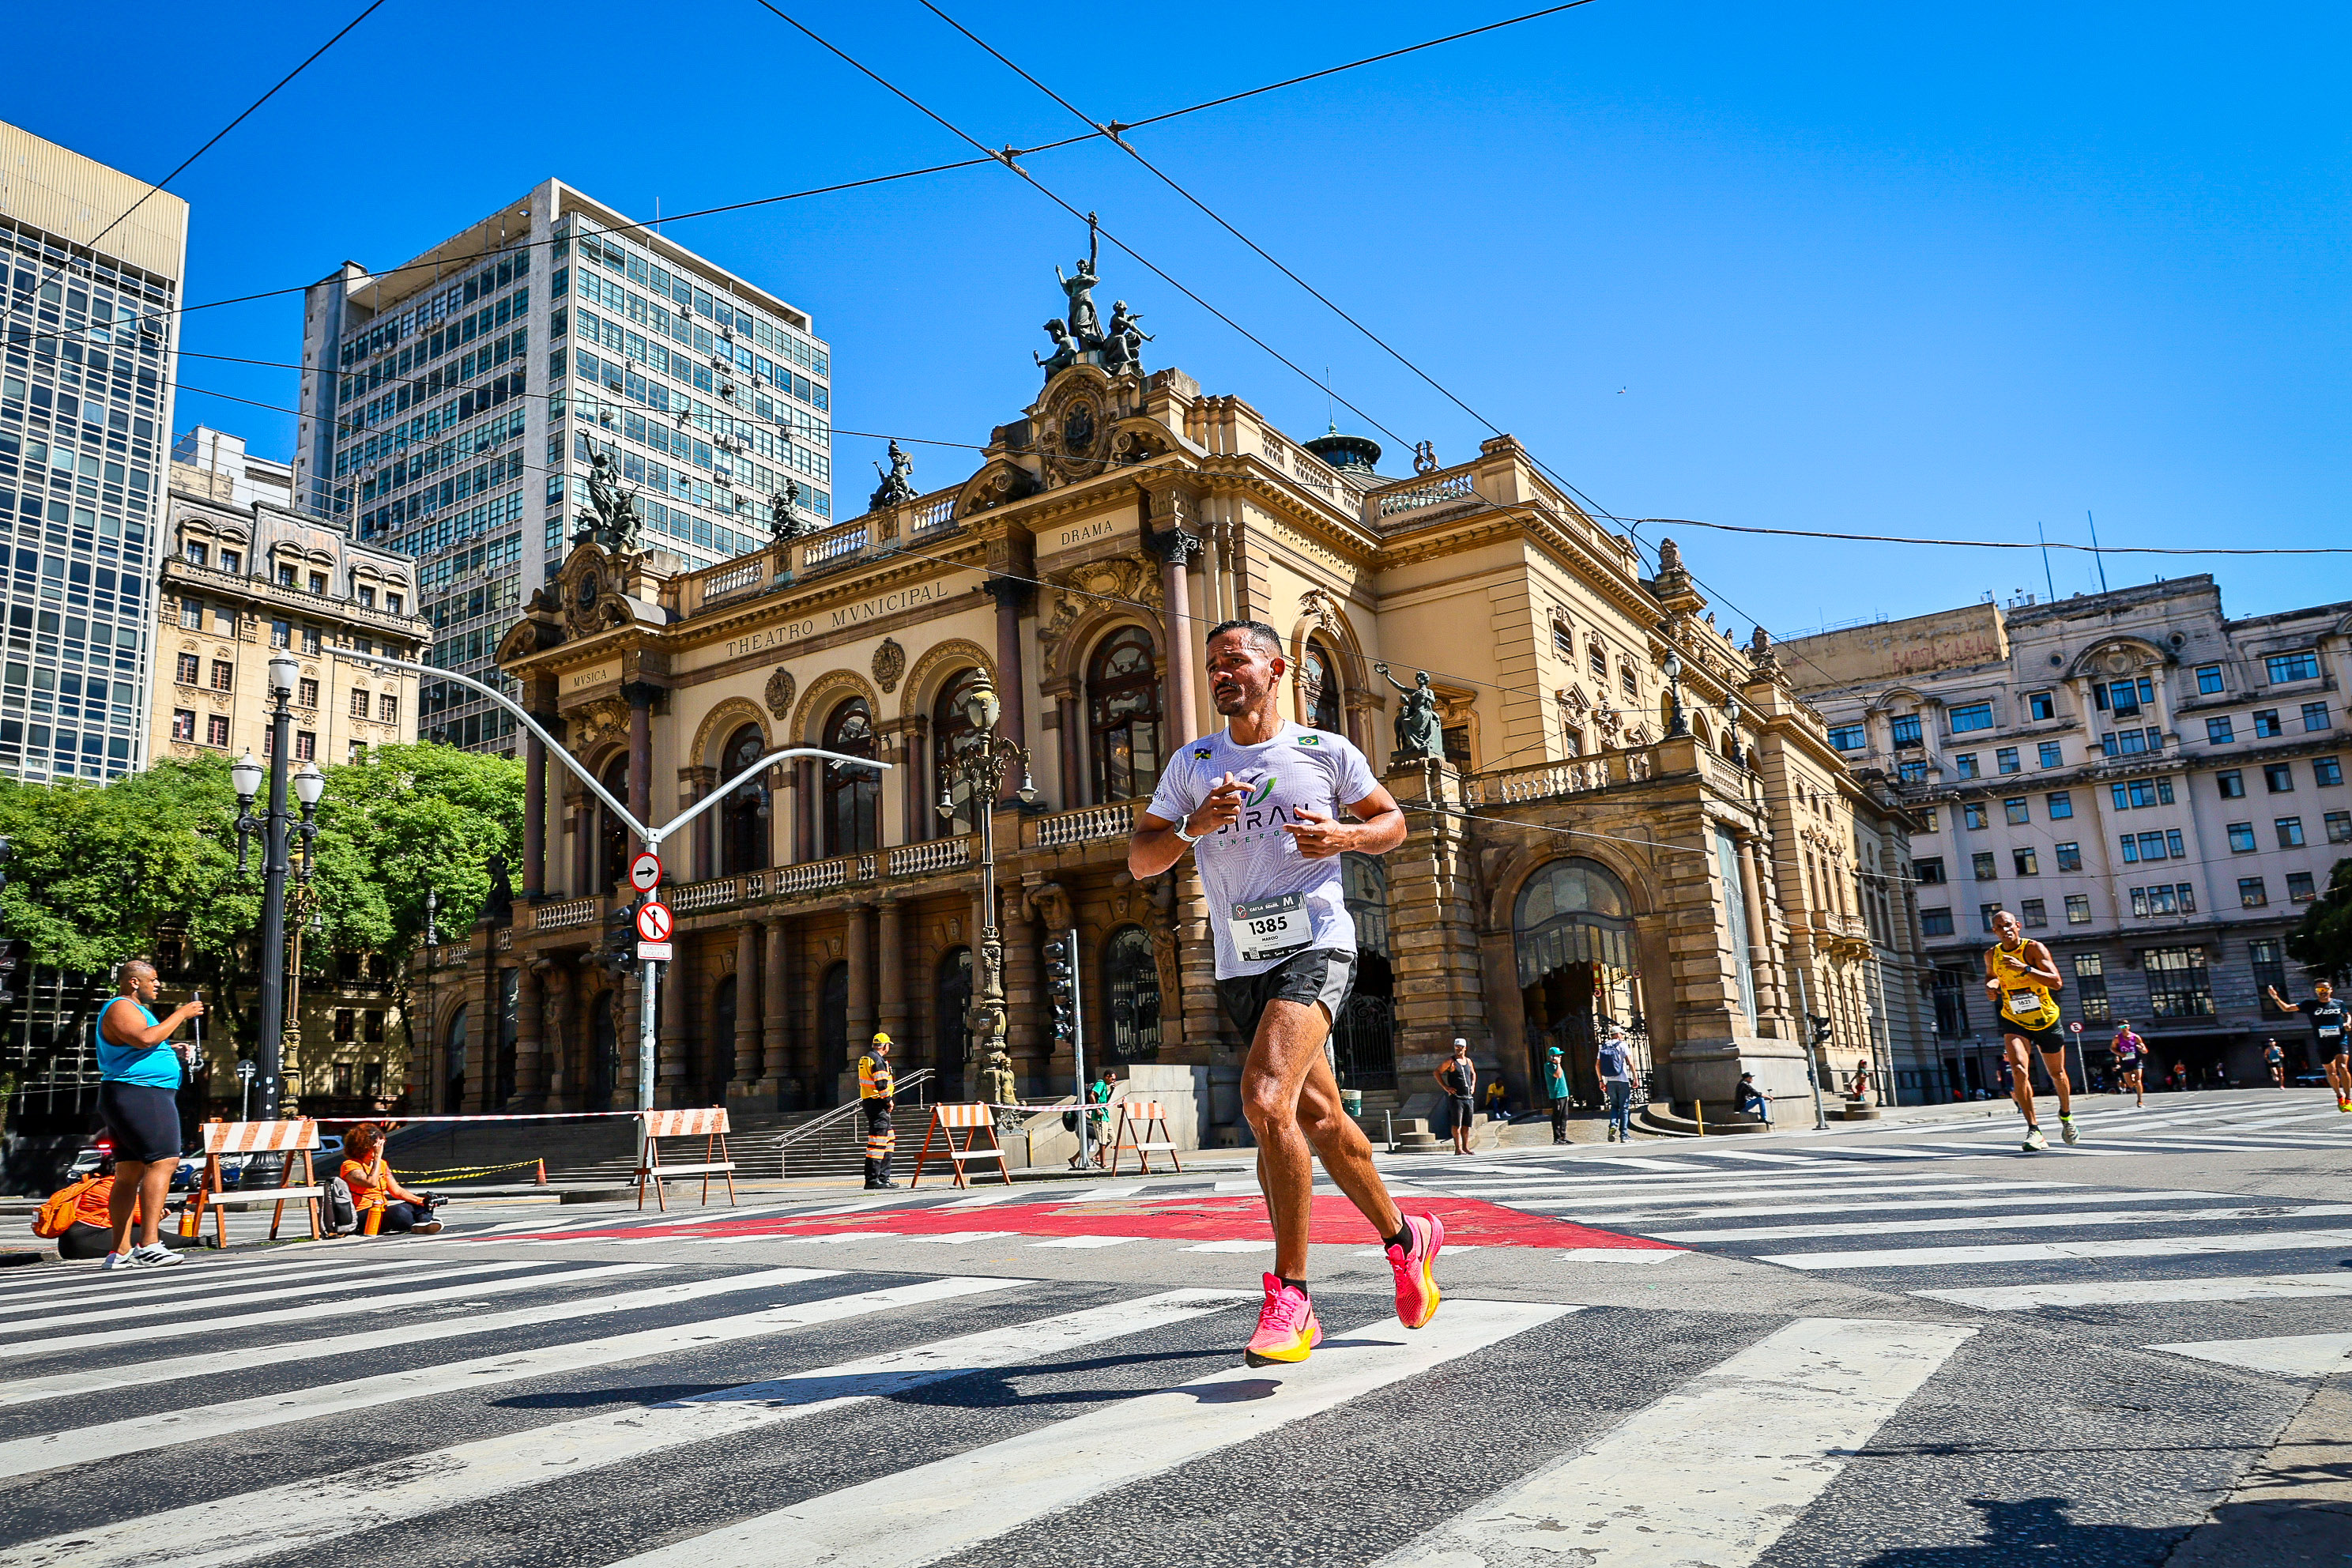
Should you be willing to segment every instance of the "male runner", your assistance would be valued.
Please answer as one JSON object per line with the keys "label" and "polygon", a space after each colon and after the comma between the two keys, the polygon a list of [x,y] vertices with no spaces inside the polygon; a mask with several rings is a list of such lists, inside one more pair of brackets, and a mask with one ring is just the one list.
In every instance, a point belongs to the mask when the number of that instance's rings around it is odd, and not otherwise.
{"label": "male runner", "polygon": [[1402,1215],[1373,1165],[1369,1141],[1341,1109],[1328,1039],[1350,983],[1357,937],[1343,898],[1341,853],[1385,854],[1405,837],[1405,817],[1355,747],[1342,737],[1283,720],[1276,706],[1289,668],[1277,632],[1258,621],[1230,621],[1213,628],[1206,641],[1211,701],[1227,726],[1177,751],[1133,829],[1128,867],[1139,880],[1164,873],[1193,845],[1212,917],[1220,1002],[1251,1042],[1241,1083],[1243,1107],[1259,1148],[1256,1170],[1276,1239],[1275,1271],[1265,1276],[1265,1302],[1245,1354],[1249,1365],[1305,1361],[1322,1334],[1306,1287],[1311,1212],[1312,1160],[1316,1158],[1382,1237],[1395,1279],[1399,1318],[1409,1329],[1426,1325],[1440,1303],[1433,1266],[1445,1233],[1435,1215]]}
{"label": "male runner", "polygon": [[2120,1021],[2111,1047],[2117,1067],[2119,1083],[2135,1093],[2137,1109],[2145,1107],[2143,1070],[2147,1058],[2146,1043],[2131,1028],[2130,1020]]}
{"label": "male runner", "polygon": [[2053,993],[2063,985],[2053,957],[2042,942],[2021,939],[2021,924],[2015,913],[1996,910],[1992,924],[1999,941],[1986,954],[1987,990],[1996,998],[2015,1098],[2027,1124],[2022,1148],[2035,1152],[2048,1146],[2036,1119],[2030,1047],[2038,1048],[2059,1099],[2062,1135],[2070,1146],[2080,1140],[2071,1114],[2071,1087],[2066,1070],[2064,1037],[2059,1027],[2061,1010]]}
{"label": "male runner", "polygon": [[[190,1000],[159,1021],[150,1007],[161,990],[155,967],[142,959],[124,962],[118,973],[119,994],[103,1008],[93,1028],[100,1076],[98,1110],[110,1138],[117,1174],[109,1205],[113,1236],[102,1269],[166,1267],[180,1264],[181,1258],[160,1244],[159,1229],[183,1146],[176,1096],[183,1080],[181,1058],[169,1038],[184,1021],[205,1013],[202,1000]],[[133,1247],[134,1213],[141,1240]]]}
{"label": "male runner", "polygon": [[868,1052],[860,1057],[857,1064],[861,1109],[867,1124],[864,1185],[866,1190],[894,1189],[898,1185],[890,1179],[890,1164],[896,1141],[891,1121],[896,1081],[888,1059],[893,1042],[886,1032],[875,1033]]}
{"label": "male runner", "polygon": [[2264,1061],[2269,1074],[2275,1087],[2284,1089],[2285,1086],[2284,1053],[2273,1037],[2268,1040],[2264,1053]]}
{"label": "male runner", "polygon": [[[2314,1031],[2315,1053],[2337,1100],[2339,1111],[2352,1112],[2352,1056],[2347,1056],[2347,1049],[2352,1049],[2352,1039],[2347,1039],[2347,1016],[2346,1005],[2335,1000],[2333,984],[2322,980],[2314,985],[2314,997],[2308,1004],[2308,1018]],[[2286,1002],[2273,986],[2264,987],[2274,1005],[2287,1012],[2305,1012],[2306,1005]]]}

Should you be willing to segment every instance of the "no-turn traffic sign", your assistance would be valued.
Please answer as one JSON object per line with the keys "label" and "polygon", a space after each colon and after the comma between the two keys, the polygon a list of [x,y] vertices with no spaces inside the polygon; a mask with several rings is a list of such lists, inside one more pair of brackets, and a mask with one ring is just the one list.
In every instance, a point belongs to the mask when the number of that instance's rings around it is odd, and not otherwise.
{"label": "no-turn traffic sign", "polygon": [[648,942],[663,942],[668,941],[674,927],[674,917],[668,906],[656,901],[649,901],[639,906],[636,911],[635,927],[640,940]]}
{"label": "no-turn traffic sign", "polygon": [[650,892],[659,884],[662,867],[658,856],[650,850],[639,852],[633,860],[629,870],[632,886],[640,892]]}

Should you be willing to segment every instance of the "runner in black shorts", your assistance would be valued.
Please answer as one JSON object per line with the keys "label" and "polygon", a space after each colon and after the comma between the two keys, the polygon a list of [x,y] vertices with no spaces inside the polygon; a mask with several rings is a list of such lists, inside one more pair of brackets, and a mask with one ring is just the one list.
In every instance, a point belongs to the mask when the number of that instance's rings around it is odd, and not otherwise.
{"label": "runner in black shorts", "polygon": [[2272,1001],[2284,1011],[2305,1013],[2314,1031],[2314,1051],[2336,1097],[2339,1111],[2352,1112],[2352,1027],[2347,1027],[2347,1008],[2335,998],[2333,984],[2323,980],[2314,985],[2314,997],[2306,1004],[2288,1003],[2272,987],[2265,987]]}
{"label": "runner in black shorts", "polygon": [[2059,1100],[2061,1132],[2067,1145],[2078,1142],[2080,1135],[2071,1114],[2071,1087],[2065,1063],[2065,1037],[2060,1027],[2062,1013],[2054,994],[2063,983],[2046,944],[2021,937],[2021,922],[2012,911],[1996,910],[1991,922],[2000,942],[1986,952],[1987,989],[1995,1000],[2012,1079],[2012,1092],[2027,1124],[2023,1149],[2036,1152],[2048,1146],[2036,1117],[2032,1074],[2032,1050],[2038,1049]]}
{"label": "runner in black shorts", "polygon": [[[181,1258],[160,1244],[159,1226],[183,1145],[175,1096],[182,1081],[182,1063],[169,1037],[184,1021],[205,1012],[202,1001],[192,999],[159,1021],[150,1008],[160,989],[156,970],[143,959],[125,962],[119,973],[119,994],[102,1010],[94,1026],[96,1053],[100,1069],[99,1110],[111,1141],[117,1171],[110,1208],[114,1237],[102,1268],[165,1267],[179,1264]],[[131,1242],[134,1210],[143,1239],[135,1248]]]}
{"label": "runner in black shorts", "polygon": [[1405,837],[1404,816],[1345,737],[1284,721],[1277,707],[1289,666],[1277,632],[1258,622],[1229,622],[1207,637],[1211,700],[1227,726],[1179,750],[1163,772],[1149,808],[1136,816],[1128,866],[1139,880],[1164,874],[1194,845],[1213,931],[1221,1000],[1251,1041],[1241,1086],[1244,1110],[1259,1146],[1258,1173],[1276,1240],[1275,1270],[1265,1277],[1265,1300],[1245,1355],[1251,1364],[1305,1361],[1321,1334],[1306,1286],[1315,1158],[1381,1237],[1396,1280],[1399,1318],[1411,1329],[1425,1325],[1439,1305],[1433,1265],[1444,1234],[1434,1215],[1402,1215],[1373,1165],[1369,1141],[1343,1110],[1327,1042],[1351,978],[1356,941],[1339,872],[1341,853],[1384,854]]}

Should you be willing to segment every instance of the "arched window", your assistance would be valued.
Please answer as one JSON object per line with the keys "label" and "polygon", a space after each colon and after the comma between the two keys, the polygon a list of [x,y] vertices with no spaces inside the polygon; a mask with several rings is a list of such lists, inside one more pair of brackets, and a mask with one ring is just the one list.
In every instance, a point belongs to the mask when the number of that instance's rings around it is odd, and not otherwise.
{"label": "arched window", "polygon": [[1109,1020],[1109,1039],[1113,1056],[1121,1060],[1149,1059],[1155,1056],[1160,1042],[1160,1018],[1161,1001],[1157,964],[1150,938],[1142,927],[1129,924],[1112,931],[1104,944],[1101,957],[1104,994]]}
{"label": "arched window", "polygon": [[[768,867],[772,805],[768,789],[761,778],[755,778],[736,789],[718,809],[721,816],[719,875],[734,875]],[[717,783],[722,784],[759,761],[767,750],[762,731],[755,724],[746,724],[730,738],[721,754]]]}
{"label": "arched window", "polygon": [[1335,733],[1342,733],[1341,700],[1337,661],[1322,642],[1310,640],[1305,647],[1300,677],[1310,704],[1307,721],[1311,728]]}
{"label": "arched window", "polygon": [[1096,801],[1106,804],[1149,794],[1154,787],[1161,766],[1160,696],[1150,638],[1141,627],[1129,626],[1113,632],[1097,648],[1090,663],[1087,685],[1092,742]]}
{"label": "arched window", "polygon": [[[596,885],[583,891],[593,894],[608,892],[626,876],[630,852],[629,837],[624,823],[610,808],[598,802],[596,814],[600,830]],[[628,760],[625,753],[614,759],[602,774],[599,782],[614,799],[626,803],[629,799]]]}
{"label": "arched window", "polygon": [[[837,856],[871,851],[879,847],[880,784],[876,770],[825,763],[822,764],[826,855]],[[869,757],[876,755],[876,738],[871,713],[864,699],[856,697],[836,708],[825,726],[821,744],[824,750],[850,756]]]}
{"label": "arched window", "polygon": [[1594,1059],[1601,1030],[1612,1022],[1624,1026],[1634,1034],[1637,1072],[1646,1072],[1638,970],[1631,901],[1619,879],[1598,862],[1566,857],[1541,867],[1523,886],[1514,910],[1514,941],[1532,1079],[1537,1079],[1548,1047],[1559,1046],[1574,1099],[1598,1104],[1600,1090]]}
{"label": "arched window", "polygon": [[963,704],[971,692],[983,683],[978,668],[968,668],[945,684],[933,709],[931,729],[935,782],[930,798],[933,803],[945,796],[956,806],[954,816],[940,826],[940,832],[950,836],[978,831],[978,818],[970,798],[970,785],[957,776],[955,763],[979,743],[980,731],[973,726]]}
{"label": "arched window", "polygon": [[965,1068],[970,1049],[970,1035],[964,1016],[971,1000],[973,959],[970,947],[958,946],[943,953],[936,973],[934,996],[935,1015],[933,1029],[938,1047],[935,1067],[943,1079],[951,1079]]}

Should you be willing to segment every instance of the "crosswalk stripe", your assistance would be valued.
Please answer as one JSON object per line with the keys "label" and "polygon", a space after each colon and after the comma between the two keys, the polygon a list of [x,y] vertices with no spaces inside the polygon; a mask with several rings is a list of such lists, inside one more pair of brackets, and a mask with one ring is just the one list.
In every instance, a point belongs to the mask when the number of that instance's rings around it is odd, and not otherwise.
{"label": "crosswalk stripe", "polygon": [[164,1444],[194,1442],[357,1409],[377,1409],[387,1404],[579,1370],[789,1331],[890,1310],[1027,1284],[1023,1280],[949,1277],[919,1283],[817,1300],[753,1312],[514,1352],[499,1353],[335,1384],[329,1384],[0,1442],[0,1479],[98,1460]]}
{"label": "crosswalk stripe", "polygon": [[1758,1560],[1841,1473],[1849,1458],[1976,1331],[1963,1325],[1812,1318],[1794,1321],[1642,1410],[1599,1442],[1506,1489],[1380,1562],[1379,1568],[1487,1568],[1571,1562],[1615,1568],[1741,1568]]}
{"label": "crosswalk stripe", "polygon": [[[1579,1222],[1590,1225],[1635,1225],[1752,1217],[1786,1217],[1860,1210],[1878,1214],[1902,1211],[1993,1208],[2050,1207],[2095,1202],[2119,1202],[2146,1199],[2149,1194],[2127,1191],[2070,1191],[2061,1194],[2039,1194],[1983,1197],[1941,1197],[1914,1200],[1873,1199],[1852,1202],[1805,1201],[1749,1207],[1665,1206],[1599,1212],[1572,1207],[1568,1214]],[[2163,1199],[2226,1199],[2234,1194],[2167,1191]]]}
{"label": "crosswalk stripe", "polygon": [[2042,1307],[2158,1304],[2352,1296],[2352,1272],[2337,1270],[2317,1273],[2139,1280],[2121,1279],[2087,1282],[1913,1290],[1910,1294],[1990,1310],[2029,1310]]}
{"label": "crosswalk stripe", "polygon": [[2352,1242],[2352,1229],[2324,1229],[2294,1232],[2273,1232],[2231,1237],[2160,1237],[2004,1245],[1988,1245],[1768,1255],[1759,1255],[1756,1260],[1806,1270],[2021,1262],[2082,1258],[2142,1258],[2305,1249]]}
{"label": "crosswalk stripe", "polygon": [[[324,1477],[171,1510],[0,1551],[0,1568],[144,1568],[163,1560],[179,1568],[212,1568],[296,1550],[689,1444],[726,1439],[993,1367],[1011,1365],[1225,1310],[1244,1298],[1233,1291],[1179,1290],[942,1341],[655,1406],[641,1406],[499,1436]],[[993,1289],[1025,1281],[983,1279],[974,1285]]]}
{"label": "crosswalk stripe", "polygon": [[[266,1289],[236,1290],[200,1298],[206,1311],[232,1306],[321,1294],[392,1287],[471,1273],[508,1272],[537,1266],[531,1262],[483,1258],[467,1263],[443,1252],[426,1261],[437,1266],[414,1273],[395,1273],[405,1260],[391,1262],[380,1268],[360,1267],[352,1271],[335,1271],[332,1278],[308,1277],[300,1283],[282,1286],[272,1283]],[[20,1319],[0,1319],[0,1336],[88,1322],[148,1316],[155,1308],[134,1302],[110,1302],[102,1308],[89,1308],[86,1300],[70,1304],[85,1309]]]}
{"label": "crosswalk stripe", "polygon": [[1687,1196],[1698,1202],[1765,1194],[1822,1192],[1873,1192],[1889,1194],[1948,1191],[2055,1190],[2077,1184],[2056,1181],[2013,1180],[1987,1182],[1942,1173],[1906,1174],[1848,1168],[1803,1176],[1759,1177],[1744,1181],[1716,1180],[1706,1184],[1648,1182],[1612,1178],[1578,1183],[1547,1183],[1513,1188],[1474,1186],[1444,1189],[1446,1194],[1511,1201],[1599,1198],[1607,1202],[1636,1197],[1667,1200]]}
{"label": "crosswalk stripe", "polygon": [[[1588,1205],[1639,1204],[1654,1212],[1669,1212],[1677,1208],[1713,1213],[1720,1204],[1767,1200],[1805,1208],[1808,1200],[1822,1198],[1908,1199],[1918,1194],[2019,1194],[2013,1201],[2028,1201],[2025,1194],[2046,1194],[2053,1201],[2071,1201],[2073,1194],[2092,1192],[2093,1188],[2053,1182],[2015,1183],[1958,1181],[1889,1186],[1868,1180],[1858,1184],[1811,1185],[1791,1188],[1746,1187],[1724,1191],[1608,1191],[1561,1197],[1537,1197],[1514,1201],[1517,1207],[1583,1211]],[[1939,1198],[1924,1201],[1916,1206],[1936,1206],[1937,1202],[1965,1200]]]}
{"label": "crosswalk stripe", "polygon": [[346,1252],[319,1258],[308,1267],[298,1267],[289,1261],[256,1259],[240,1270],[230,1261],[194,1258],[176,1268],[130,1273],[85,1271],[72,1284],[54,1279],[47,1289],[0,1297],[0,1314],[29,1305],[83,1300],[141,1301],[282,1279],[316,1279],[361,1270],[410,1268],[449,1261],[446,1251],[432,1252],[369,1258]]}
{"label": "crosswalk stripe", "polygon": [[[1230,1239],[1195,1244],[1180,1247],[1181,1251],[1209,1253],[1251,1253],[1270,1252],[1276,1250],[1276,1244],[1272,1239]],[[1378,1251],[1371,1256],[1381,1256]]]}
{"label": "crosswalk stripe", "polygon": [[1145,1238],[1125,1236],[1066,1236],[1029,1242],[1030,1247],[1085,1249],[1101,1248],[1123,1245]]}
{"label": "crosswalk stripe", "polygon": [[1234,1367],[1161,1392],[1143,1394],[950,1458],[827,1494],[623,1561],[621,1568],[771,1568],[783,1542],[793,1562],[855,1563],[860,1568],[915,1568],[995,1539],[1023,1525],[1420,1375],[1577,1310],[1554,1304],[1449,1300],[1435,1321],[1415,1332],[1387,1318],[1330,1340],[1304,1364],[1259,1369]]}
{"label": "crosswalk stripe", "polygon": [[2295,1377],[2323,1377],[2352,1370],[2352,1333],[2338,1332],[2305,1335],[2158,1344],[2146,1348],[2199,1359]]}
{"label": "crosswalk stripe", "polygon": [[[145,1387],[189,1377],[220,1375],[261,1366],[350,1354],[573,1320],[666,1308],[712,1297],[838,1277],[840,1270],[782,1268],[640,1289],[620,1295],[575,1298],[506,1311],[215,1351],[174,1358],[136,1360],[110,1367],[76,1370],[31,1377],[17,1374],[0,1382],[0,1407],[131,1386]],[[553,1288],[656,1271],[667,1266],[649,1263],[615,1263],[568,1268],[538,1279]]]}
{"label": "crosswalk stripe", "polygon": [[[2088,1211],[2056,1215],[1977,1215],[1948,1218],[1914,1218],[1902,1221],[1902,1230],[1909,1234],[2101,1226],[2169,1225],[2202,1222],[2337,1217],[2352,1215],[2352,1205],[2272,1205],[2242,1207]],[[1885,1234],[1884,1222],[1748,1226],[1683,1231],[1661,1230],[1643,1232],[1661,1239],[1684,1243],[1783,1239]]]}

